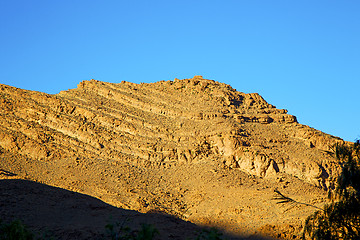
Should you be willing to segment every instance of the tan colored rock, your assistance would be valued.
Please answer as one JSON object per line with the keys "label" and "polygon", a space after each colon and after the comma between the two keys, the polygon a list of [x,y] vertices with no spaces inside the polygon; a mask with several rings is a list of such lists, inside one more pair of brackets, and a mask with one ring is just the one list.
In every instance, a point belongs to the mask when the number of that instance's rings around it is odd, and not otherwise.
{"label": "tan colored rock", "polygon": [[[240,92],[225,84],[195,76],[190,79],[137,84],[126,82],[116,84],[93,80],[80,82],[77,88],[52,95],[19,89],[0,84],[0,145],[1,169],[15,173],[20,178],[25,178],[88,194],[119,207],[145,212],[152,210],[158,210],[196,222],[206,222],[227,228],[233,232],[246,230],[249,234],[265,224],[274,224],[283,219],[278,212],[274,213],[274,206],[268,207],[273,188],[279,185],[299,198],[303,196],[297,186],[310,198],[318,199],[322,195],[316,187],[333,188],[341,168],[331,154],[331,146],[343,140],[298,123],[296,117],[268,103],[257,93],[248,94]],[[293,214],[299,216],[297,220],[285,219],[296,223],[312,210],[294,210]],[[249,191],[249,197],[238,195],[240,191]],[[223,223],[223,218],[232,219],[230,223]],[[251,222],[255,222],[251,228],[244,227]],[[278,182],[279,177],[290,180]],[[261,217],[264,212],[272,217]],[[254,216],[254,221],[247,216]]]}

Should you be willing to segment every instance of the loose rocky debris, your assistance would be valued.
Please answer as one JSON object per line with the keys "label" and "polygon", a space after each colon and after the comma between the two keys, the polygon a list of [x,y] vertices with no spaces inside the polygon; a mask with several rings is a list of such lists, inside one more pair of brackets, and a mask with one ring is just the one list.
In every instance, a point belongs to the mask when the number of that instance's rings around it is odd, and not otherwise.
{"label": "loose rocky debris", "polygon": [[286,211],[271,201],[274,188],[281,188],[286,194],[320,206],[324,203],[325,191],[333,188],[341,167],[333,157],[331,146],[343,140],[298,123],[296,117],[268,103],[258,93],[244,94],[225,84],[195,76],[190,79],[137,84],[126,82],[115,84],[93,80],[81,82],[77,88],[52,95],[0,85],[0,178],[13,178],[26,179],[90,195],[116,207],[143,212],[160,211],[193,223],[217,227],[231,233],[251,235],[259,230],[284,229],[284,224],[299,229],[304,218],[315,210],[307,207],[296,207]]}

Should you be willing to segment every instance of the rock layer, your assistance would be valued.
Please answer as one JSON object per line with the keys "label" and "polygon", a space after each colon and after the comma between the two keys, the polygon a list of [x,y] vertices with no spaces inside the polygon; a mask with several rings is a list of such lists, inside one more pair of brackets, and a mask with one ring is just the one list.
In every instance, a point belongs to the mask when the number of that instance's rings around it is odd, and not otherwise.
{"label": "rock layer", "polygon": [[152,84],[136,84],[125,82],[118,84],[107,83],[94,80],[81,82],[77,89],[61,92],[57,95],[51,95],[23,90],[1,85],[1,147],[9,152],[20,153],[23,157],[47,161],[65,158],[100,158],[120,159],[147,166],[169,166],[184,162],[205,161],[209,158],[216,158],[230,168],[237,168],[261,177],[274,176],[278,171],[287,173],[323,187],[331,186],[337,173],[337,164],[327,152],[333,144],[341,140],[298,123],[295,116],[289,115],[286,110],[276,108],[266,102],[258,93],[247,94],[236,91],[228,85],[204,79],[199,75],[192,79],[165,81]]}
{"label": "rock layer", "polygon": [[[89,193],[94,196],[99,197],[116,206],[138,210],[154,208],[155,204],[142,197],[132,202],[125,199],[134,199],[134,193],[146,190],[123,189],[126,193],[115,193],[112,189],[102,190],[108,181],[124,181],[117,169],[126,168],[128,178],[131,179],[130,173],[139,176],[150,169],[170,169],[169,171],[193,164],[215,164],[226,171],[239,170],[256,177],[276,181],[284,174],[324,189],[332,188],[339,173],[340,167],[331,154],[331,146],[343,140],[298,123],[296,117],[268,103],[257,93],[244,94],[225,84],[195,76],[190,79],[137,84],[126,82],[116,84],[93,80],[81,82],[76,88],[53,95],[20,89],[0,84],[0,138],[1,168],[23,177],[73,190]],[[160,195],[165,199],[156,199],[157,203],[163,210],[185,218],[186,200],[170,203],[160,203],[168,199],[163,188]],[[101,171],[90,175],[97,180],[89,179],[88,173],[96,169]],[[181,195],[184,188],[180,186],[176,193]],[[94,185],[91,189],[86,186],[90,180]],[[55,171],[58,167],[69,171]],[[147,193],[154,199],[154,193]]]}

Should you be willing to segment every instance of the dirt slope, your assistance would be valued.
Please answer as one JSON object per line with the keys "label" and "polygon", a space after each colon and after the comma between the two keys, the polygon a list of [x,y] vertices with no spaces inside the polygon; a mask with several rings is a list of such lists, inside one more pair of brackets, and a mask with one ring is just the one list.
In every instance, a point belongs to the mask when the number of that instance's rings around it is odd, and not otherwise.
{"label": "dirt slope", "polygon": [[14,178],[27,179],[93,196],[113,206],[143,212],[160,211],[193,223],[217,227],[234,234],[250,235],[259,232],[285,238],[296,236],[304,218],[315,209],[297,206],[287,209],[272,200],[276,188],[298,200],[321,206],[324,202],[326,190],[333,187],[340,168],[331,153],[331,145],[342,140],[298,123],[295,117],[268,103],[257,93],[247,94],[238,91],[225,84],[195,76],[191,79],[164,81],[148,84],[135,84],[127,82],[116,84],[93,80],[81,82],[78,87],[55,95],[23,90],[0,84],[0,170],[15,175],[0,174],[0,178]]}
{"label": "dirt slope", "polygon": [[[198,235],[206,233],[204,228],[169,215],[155,212],[145,214],[134,211],[117,208],[107,204],[95,198],[66,190],[37,183],[25,180],[9,179],[5,180],[0,180],[0,200],[1,206],[0,211],[0,215],[4,217],[3,221],[10,221],[15,218],[20,219],[36,234],[42,235],[46,234],[57,239],[110,239],[110,234],[105,227],[108,224],[112,224],[116,230],[120,230],[117,224],[127,227],[135,234],[141,229],[141,224],[152,224],[159,231],[155,239],[195,239]],[[239,239],[243,238],[229,235],[228,238]]]}

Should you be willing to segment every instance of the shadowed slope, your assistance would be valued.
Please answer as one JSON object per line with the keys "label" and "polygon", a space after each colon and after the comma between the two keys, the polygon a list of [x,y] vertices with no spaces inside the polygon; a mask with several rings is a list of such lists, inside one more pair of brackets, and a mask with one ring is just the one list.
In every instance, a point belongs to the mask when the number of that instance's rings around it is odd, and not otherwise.
{"label": "shadowed slope", "polygon": [[[17,180],[0,180],[0,200],[1,206],[0,211],[0,215],[3,221],[10,221],[15,219],[19,219],[34,231],[39,232],[47,232],[51,235],[59,239],[108,239],[105,229],[105,225],[109,223],[114,224],[117,222],[121,223],[133,230],[138,230],[143,223],[154,225],[159,231],[160,235],[156,238],[163,239],[194,239],[204,228],[166,214],[156,213],[149,213],[145,214],[134,211],[117,208],[107,204],[95,198],[86,195],[73,192],[62,189],[24,180]],[[232,239],[244,239],[240,237],[227,236]]]}

